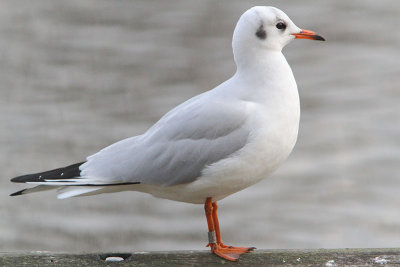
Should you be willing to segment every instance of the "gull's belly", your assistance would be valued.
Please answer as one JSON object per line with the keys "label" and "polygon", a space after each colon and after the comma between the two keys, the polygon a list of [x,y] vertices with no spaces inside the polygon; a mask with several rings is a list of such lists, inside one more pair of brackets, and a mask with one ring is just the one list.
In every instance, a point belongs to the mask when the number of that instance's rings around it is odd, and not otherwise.
{"label": "gull's belly", "polygon": [[[244,189],[258,182],[277,169],[279,165],[283,163],[293,149],[297,138],[299,119],[299,113],[295,112],[285,117],[280,116],[280,118],[275,125],[271,125],[272,119],[260,118],[271,122],[264,127],[258,127],[249,138],[249,142],[239,151],[227,158],[219,161],[206,167],[203,171],[201,176],[196,181],[186,184],[167,187],[163,187],[147,185],[142,185],[140,190],[151,194],[157,197],[165,198],[178,201],[203,204],[207,197],[213,197],[216,201],[224,198],[229,195]],[[262,122],[257,123],[257,125],[262,125]]]}
{"label": "gull's belly", "polygon": [[260,181],[274,171],[284,162],[291,152],[295,144],[297,137],[297,131],[298,127],[293,127],[293,129],[271,133],[267,132],[261,133],[248,143],[246,147],[235,156],[216,163],[204,171],[202,177],[192,184],[193,186],[208,187],[205,191],[216,199],[221,199],[231,194],[244,189]]}
{"label": "gull's belly", "polygon": [[231,157],[220,161],[208,167],[201,173],[204,175],[194,182],[191,186],[203,189],[198,191],[204,191],[217,200],[241,190],[258,182],[263,179],[278,168],[286,159],[292,151],[297,139],[300,115],[300,105],[298,97],[297,88],[286,95],[284,102],[273,101],[267,105],[256,105],[256,109],[252,111],[253,116],[249,119],[248,126],[252,130],[247,145]]}

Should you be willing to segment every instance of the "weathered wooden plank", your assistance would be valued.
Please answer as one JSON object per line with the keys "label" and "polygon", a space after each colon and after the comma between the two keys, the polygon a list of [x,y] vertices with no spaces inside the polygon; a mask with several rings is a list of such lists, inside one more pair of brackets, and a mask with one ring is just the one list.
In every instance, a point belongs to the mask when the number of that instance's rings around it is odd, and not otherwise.
{"label": "weathered wooden plank", "polygon": [[[385,265],[400,264],[400,249],[329,249],[307,250],[259,250],[249,254],[243,255],[238,262],[230,262],[213,255],[208,251],[187,251],[153,252],[113,253],[105,253],[99,254],[93,253],[83,254],[76,254],[45,252],[17,253],[0,252],[0,266],[215,266],[219,265],[230,266],[335,266]],[[124,260],[117,262],[105,261],[111,257],[116,257]]]}

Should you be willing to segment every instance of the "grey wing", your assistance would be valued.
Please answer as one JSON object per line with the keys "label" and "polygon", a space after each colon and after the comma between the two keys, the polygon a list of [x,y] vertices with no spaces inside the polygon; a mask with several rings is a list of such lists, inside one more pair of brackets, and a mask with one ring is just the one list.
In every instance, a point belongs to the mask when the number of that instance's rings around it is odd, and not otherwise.
{"label": "grey wing", "polygon": [[87,162],[81,168],[81,177],[100,177],[115,182],[139,182],[145,184],[168,186],[192,182],[200,176],[204,167],[225,158],[241,149],[246,144],[249,134],[249,130],[246,126],[246,112],[241,105],[226,104],[227,101],[210,100],[204,105],[204,101],[198,101],[194,98],[176,108],[168,113],[143,135],[123,140],[102,150],[98,153],[88,158]]}

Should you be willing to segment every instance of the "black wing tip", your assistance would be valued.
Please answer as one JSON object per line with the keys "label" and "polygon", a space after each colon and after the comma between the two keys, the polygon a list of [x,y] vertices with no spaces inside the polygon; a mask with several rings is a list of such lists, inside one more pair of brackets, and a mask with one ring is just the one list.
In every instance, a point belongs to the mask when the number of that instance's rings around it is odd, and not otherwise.
{"label": "black wing tip", "polygon": [[15,196],[22,195],[25,190],[26,192],[26,189],[25,189],[18,191],[11,194],[9,195],[11,196]]}
{"label": "black wing tip", "polygon": [[51,170],[39,173],[29,174],[16,177],[11,179],[10,181],[13,182],[17,183],[36,182],[44,182],[45,178],[46,180],[57,179],[65,179],[79,177],[80,173],[80,171],[79,166],[86,162],[81,162],[79,163],[73,164],[65,167]]}
{"label": "black wing tip", "polygon": [[10,181],[16,183],[23,183],[27,182],[26,177],[29,175],[22,175],[24,176],[20,176],[12,178]]}

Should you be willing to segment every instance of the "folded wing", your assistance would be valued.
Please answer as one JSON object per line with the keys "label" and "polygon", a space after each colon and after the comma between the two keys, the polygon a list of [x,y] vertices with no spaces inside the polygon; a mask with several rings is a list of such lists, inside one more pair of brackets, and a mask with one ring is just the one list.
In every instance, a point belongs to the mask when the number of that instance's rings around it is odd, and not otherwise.
{"label": "folded wing", "polygon": [[245,126],[246,122],[246,103],[237,103],[233,106],[232,102],[216,98],[210,98],[205,107],[204,100],[196,101],[202,97],[208,97],[202,94],[184,103],[168,113],[143,135],[123,140],[108,147],[88,158],[87,162],[81,166],[81,177],[95,177],[115,182],[139,182],[145,184],[168,186],[192,182],[198,178],[205,166],[212,164],[240,150],[246,143],[250,133],[249,128]]}

